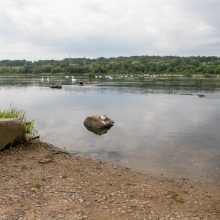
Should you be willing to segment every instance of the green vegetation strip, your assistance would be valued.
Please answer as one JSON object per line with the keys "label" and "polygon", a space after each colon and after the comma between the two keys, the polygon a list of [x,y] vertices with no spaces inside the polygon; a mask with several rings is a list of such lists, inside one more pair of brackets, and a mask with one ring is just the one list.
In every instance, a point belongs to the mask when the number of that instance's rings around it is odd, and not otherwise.
{"label": "green vegetation strip", "polygon": [[60,75],[71,74],[88,75],[92,78],[98,75],[116,75],[120,74],[139,75],[143,74],[156,75],[174,75],[193,76],[195,75],[207,77],[219,78],[220,72],[220,57],[212,56],[207,57],[203,56],[180,57],[178,56],[132,56],[128,57],[107,58],[101,57],[96,59],[80,58],[68,58],[61,60],[40,60],[36,61],[18,60],[0,60],[0,75],[9,76],[14,76],[22,74],[27,76],[46,75]]}

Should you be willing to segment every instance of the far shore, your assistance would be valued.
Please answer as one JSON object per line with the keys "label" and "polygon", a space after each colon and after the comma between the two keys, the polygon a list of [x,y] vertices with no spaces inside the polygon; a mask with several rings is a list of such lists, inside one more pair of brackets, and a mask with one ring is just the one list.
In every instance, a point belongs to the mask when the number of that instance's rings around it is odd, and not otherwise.
{"label": "far shore", "polygon": [[109,164],[102,161],[73,155],[56,148],[49,144],[38,141],[33,142],[20,145],[12,149],[5,150],[0,152],[0,219],[11,220],[17,219],[21,220],[48,219],[92,219],[104,220],[117,219],[137,219],[174,220],[178,219],[189,220],[195,219],[220,220],[220,185],[216,184],[194,182],[187,179],[171,179],[161,176],[161,177],[138,173],[129,169]]}

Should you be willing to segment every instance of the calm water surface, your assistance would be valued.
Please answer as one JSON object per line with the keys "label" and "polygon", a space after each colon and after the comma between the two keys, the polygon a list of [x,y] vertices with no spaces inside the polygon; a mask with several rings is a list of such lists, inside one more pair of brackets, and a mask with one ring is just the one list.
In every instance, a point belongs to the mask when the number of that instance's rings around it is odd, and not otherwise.
{"label": "calm water surface", "polygon": [[[41,140],[49,142],[61,148],[65,148],[72,152],[83,154],[113,162],[143,172],[153,174],[162,174],[169,177],[186,177],[194,180],[211,181],[220,181],[220,82],[211,80],[168,80],[122,81],[105,81],[92,85],[80,87],[69,79],[64,78],[50,78],[49,82],[39,79],[15,79],[0,78],[0,108],[7,108],[12,105],[23,109],[28,112],[28,117],[36,119],[37,127],[41,136]],[[87,115],[105,113],[115,121],[115,125],[105,134],[100,136],[90,132],[84,127],[83,122]],[[64,84],[62,91],[49,89],[48,84],[60,84]],[[197,94],[205,94],[205,98],[199,98]]]}

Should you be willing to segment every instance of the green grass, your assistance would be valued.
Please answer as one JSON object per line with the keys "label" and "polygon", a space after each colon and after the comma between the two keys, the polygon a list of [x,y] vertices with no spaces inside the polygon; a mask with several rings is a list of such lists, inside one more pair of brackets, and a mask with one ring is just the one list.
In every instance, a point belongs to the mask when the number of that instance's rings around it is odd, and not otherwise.
{"label": "green grass", "polygon": [[185,202],[183,198],[175,192],[169,192],[169,197],[173,200],[179,203],[184,203]]}
{"label": "green grass", "polygon": [[32,187],[38,189],[40,189],[42,187],[42,183],[40,181],[36,180],[32,182]]}
{"label": "green grass", "polygon": [[18,110],[18,109],[13,107],[13,108],[6,109],[4,110],[0,110],[0,118],[15,118],[21,120],[23,124],[26,135],[27,134],[35,135],[37,132],[35,128],[35,122],[34,120],[28,121],[26,115],[26,113],[22,110]]}

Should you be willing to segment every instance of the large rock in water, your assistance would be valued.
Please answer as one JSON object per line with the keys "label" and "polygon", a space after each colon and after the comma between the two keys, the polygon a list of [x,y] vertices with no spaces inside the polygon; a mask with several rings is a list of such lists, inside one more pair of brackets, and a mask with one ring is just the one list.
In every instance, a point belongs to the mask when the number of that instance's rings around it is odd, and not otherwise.
{"label": "large rock in water", "polygon": [[114,125],[114,121],[110,119],[110,118],[105,115],[95,115],[93,116],[89,116],[85,119],[84,124],[86,128],[90,131],[91,131],[96,134],[101,135],[105,133]]}
{"label": "large rock in water", "polygon": [[17,142],[23,142],[25,139],[25,133],[24,129],[23,124],[20,120],[16,119],[0,119],[0,150],[1,150],[6,146],[9,144],[13,144]]}

